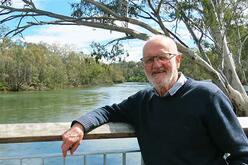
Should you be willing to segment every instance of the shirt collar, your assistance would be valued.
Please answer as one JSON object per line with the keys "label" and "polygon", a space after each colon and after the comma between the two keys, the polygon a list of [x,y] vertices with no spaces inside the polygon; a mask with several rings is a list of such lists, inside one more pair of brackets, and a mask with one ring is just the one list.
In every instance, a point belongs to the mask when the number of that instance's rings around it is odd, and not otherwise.
{"label": "shirt collar", "polygon": [[[168,95],[172,96],[186,83],[187,79],[182,72],[179,72],[179,79],[177,81],[168,92],[164,94],[164,96],[168,96]],[[155,89],[154,90],[157,95],[159,95]]]}
{"label": "shirt collar", "polygon": [[180,72],[179,75],[180,76],[176,83],[172,86],[172,87],[165,95],[165,96],[169,94],[171,96],[172,96],[186,83],[187,79],[183,74],[183,73]]}

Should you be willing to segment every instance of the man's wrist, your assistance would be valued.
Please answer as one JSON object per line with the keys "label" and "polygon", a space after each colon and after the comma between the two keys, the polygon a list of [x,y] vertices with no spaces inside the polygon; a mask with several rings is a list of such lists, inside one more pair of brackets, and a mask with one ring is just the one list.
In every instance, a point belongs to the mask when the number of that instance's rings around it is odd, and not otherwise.
{"label": "man's wrist", "polygon": [[76,121],[76,122],[73,123],[71,127],[77,127],[80,128],[84,133],[84,126],[80,123]]}

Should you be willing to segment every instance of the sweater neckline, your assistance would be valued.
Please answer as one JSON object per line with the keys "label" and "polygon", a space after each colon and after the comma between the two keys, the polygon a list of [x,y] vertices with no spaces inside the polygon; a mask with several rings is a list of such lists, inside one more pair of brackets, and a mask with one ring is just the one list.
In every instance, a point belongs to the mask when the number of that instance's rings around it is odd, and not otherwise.
{"label": "sweater neckline", "polygon": [[152,88],[153,95],[157,97],[164,98],[169,97],[173,97],[178,95],[182,95],[180,94],[185,93],[192,82],[192,79],[188,77],[184,77],[187,79],[185,83],[172,95],[171,96],[168,92],[166,95],[162,96],[158,95],[158,94],[154,88]]}

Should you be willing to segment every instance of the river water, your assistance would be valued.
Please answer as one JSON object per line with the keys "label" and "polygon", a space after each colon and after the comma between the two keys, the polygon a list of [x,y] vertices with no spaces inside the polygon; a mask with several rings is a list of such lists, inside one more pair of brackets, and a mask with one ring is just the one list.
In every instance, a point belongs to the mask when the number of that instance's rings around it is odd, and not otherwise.
{"label": "river water", "polygon": [[[105,105],[110,105],[114,103],[117,103],[140,90],[149,86],[145,83],[122,83],[109,86],[93,87],[81,89],[68,89],[53,91],[40,91],[9,93],[0,93],[0,124],[11,123],[34,123],[57,122],[69,122],[83,114],[97,107]],[[0,144],[0,159],[3,157],[24,157],[30,155],[58,154],[60,151],[61,142],[39,142],[35,143],[5,144]],[[136,138],[127,138],[125,139],[88,140],[83,141],[78,150],[78,152],[104,151],[107,149],[139,149]],[[139,164],[140,156],[134,153],[134,155],[127,156],[128,160],[128,164],[134,165]],[[113,156],[109,156],[109,165],[115,165],[120,164],[120,156],[117,155]],[[100,164],[102,157],[89,157],[88,164],[96,165]],[[45,164],[57,165],[61,164],[62,159],[56,160],[45,160]],[[20,163],[17,161],[0,161],[0,165],[14,165]],[[39,160],[27,160],[22,164],[33,165],[40,164]],[[67,160],[67,164],[73,164],[71,165],[82,164],[80,160]]]}

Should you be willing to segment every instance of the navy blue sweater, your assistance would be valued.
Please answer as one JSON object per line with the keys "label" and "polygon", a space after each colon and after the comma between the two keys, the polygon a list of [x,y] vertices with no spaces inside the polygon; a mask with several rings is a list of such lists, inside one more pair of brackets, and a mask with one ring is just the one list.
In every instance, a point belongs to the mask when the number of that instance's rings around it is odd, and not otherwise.
{"label": "navy blue sweater", "polygon": [[[152,88],[143,90],[131,96],[122,102],[111,106],[107,106],[100,108],[88,113],[77,120],[84,126],[86,132],[98,126],[107,122],[128,122],[134,126],[144,161],[146,165],[224,165],[228,164],[233,165],[243,165],[248,164],[248,141],[237,119],[230,101],[218,87],[212,83],[198,81],[188,78],[185,84],[172,96],[159,97]],[[230,153],[227,159],[222,158],[225,153]]]}

